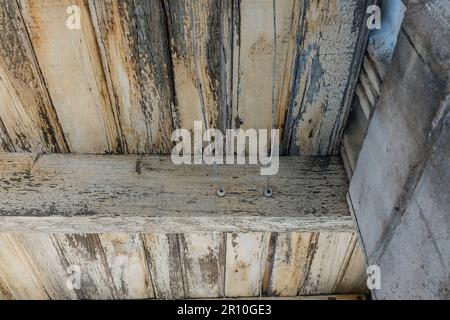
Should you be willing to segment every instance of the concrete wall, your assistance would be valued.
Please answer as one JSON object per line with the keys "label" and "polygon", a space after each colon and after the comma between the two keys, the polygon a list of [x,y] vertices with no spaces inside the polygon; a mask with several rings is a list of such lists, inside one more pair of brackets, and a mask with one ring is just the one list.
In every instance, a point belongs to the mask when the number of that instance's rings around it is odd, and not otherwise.
{"label": "concrete wall", "polygon": [[386,76],[382,91],[371,120],[353,176],[350,188],[350,197],[365,249],[369,264],[381,266],[381,289],[373,292],[375,298],[381,299],[398,298],[450,298],[450,128],[450,92],[449,88],[450,44],[450,1],[432,0],[426,1],[405,1],[408,7],[390,69]]}

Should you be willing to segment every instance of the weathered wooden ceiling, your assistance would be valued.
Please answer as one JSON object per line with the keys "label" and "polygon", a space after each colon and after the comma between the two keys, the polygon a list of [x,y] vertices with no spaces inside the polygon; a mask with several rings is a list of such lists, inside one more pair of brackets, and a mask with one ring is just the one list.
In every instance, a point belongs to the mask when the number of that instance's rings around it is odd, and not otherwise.
{"label": "weathered wooden ceiling", "polygon": [[[272,0],[126,0],[122,1],[106,0],[19,0],[0,2],[0,151],[103,153],[167,153],[171,150],[170,134],[176,127],[192,128],[194,119],[200,121],[206,118],[212,128],[270,128],[272,123],[272,78],[274,53],[277,57],[275,65],[276,123],[283,132],[283,153],[294,155],[329,155],[338,153],[341,134],[353,93],[365,40],[364,15],[366,0],[277,0],[275,15]],[[71,30],[66,27],[67,7],[75,4],[81,8],[81,30]]]}

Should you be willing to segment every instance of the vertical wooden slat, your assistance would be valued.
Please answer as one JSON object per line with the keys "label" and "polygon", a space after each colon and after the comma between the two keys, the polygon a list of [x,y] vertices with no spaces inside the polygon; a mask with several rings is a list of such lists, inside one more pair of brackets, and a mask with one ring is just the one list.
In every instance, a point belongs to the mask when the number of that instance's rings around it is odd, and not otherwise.
{"label": "vertical wooden slat", "polygon": [[42,78],[20,11],[16,1],[1,1],[0,6],[0,150],[5,151],[57,152],[69,151],[60,127],[56,114]]}
{"label": "vertical wooden slat", "polygon": [[[228,68],[223,53],[228,51],[223,35],[224,29],[227,25],[229,12],[226,1],[190,0],[165,0],[165,10],[169,17],[170,40],[175,84],[178,106],[179,123],[182,128],[192,129],[195,121],[203,121],[206,117],[209,127],[216,128],[220,123],[219,117],[222,101],[226,101],[225,95],[230,94],[223,89],[224,81],[224,70]],[[226,111],[221,113],[227,115]]]}
{"label": "vertical wooden slat", "polygon": [[24,234],[20,233],[8,234],[9,239],[13,242],[20,252],[27,256],[32,266],[30,271],[42,286],[50,299],[75,299],[79,298],[77,291],[68,287],[69,274],[55,247],[52,235],[41,233],[30,233]]}
{"label": "vertical wooden slat", "polygon": [[212,233],[214,234],[188,234],[179,236],[183,274],[183,278],[185,283],[186,298],[211,298],[224,296],[224,281],[225,239],[223,234]]}
{"label": "vertical wooden slat", "polygon": [[270,234],[260,233],[248,233],[244,234],[227,234],[226,261],[225,290],[226,297],[254,297],[261,294],[263,276],[264,274],[265,261],[270,238]]}
{"label": "vertical wooden slat", "polygon": [[87,235],[59,235],[54,235],[54,242],[65,270],[71,266],[80,269],[81,273],[81,287],[77,292],[80,299],[116,299],[121,296],[116,289],[110,267],[109,268],[107,256],[100,240],[99,235],[95,234]]}
{"label": "vertical wooden slat", "polygon": [[100,241],[103,248],[107,263],[111,273],[112,278],[120,299],[148,299],[154,297],[153,288],[149,272],[143,245],[140,235],[136,234],[112,233],[99,234]]}
{"label": "vertical wooden slat", "polygon": [[354,233],[341,232],[320,232],[315,247],[312,252],[313,256],[309,263],[307,278],[303,284],[300,293],[301,295],[324,294],[330,294],[335,292],[339,286],[341,280],[350,260],[357,237]]}
{"label": "vertical wooden slat", "polygon": [[[93,153],[116,152],[121,150],[121,137],[116,113],[111,104],[100,58],[94,30],[86,1],[82,0],[37,1],[27,0],[19,0],[23,17],[34,49],[58,117],[71,151],[82,153]],[[65,25],[68,18],[67,8],[75,4],[80,8],[81,20],[81,30],[71,30]]]}
{"label": "vertical wooden slat", "polygon": [[269,296],[279,296],[290,297],[297,296],[300,288],[307,275],[305,272],[308,264],[308,258],[310,255],[311,243],[315,235],[311,233],[280,233],[277,237],[269,286],[267,292]]}
{"label": "vertical wooden slat", "polygon": [[[294,55],[296,51],[296,32],[302,6],[299,0],[276,0],[276,16],[274,20],[273,0],[247,1],[234,0],[233,73],[233,118],[235,127],[262,129],[272,128],[272,90],[274,84],[276,109],[274,117],[277,127],[283,127],[285,115],[288,107]],[[276,47],[274,47],[274,39],[276,31]],[[275,79],[272,75],[275,67]],[[274,54],[276,54],[276,59],[274,64]]]}
{"label": "vertical wooden slat", "polygon": [[35,268],[33,262],[27,253],[23,251],[21,247],[11,238],[9,234],[0,234],[0,273],[3,286],[7,286],[10,295],[15,299],[24,299],[47,300],[49,297],[38,277],[35,272]]}
{"label": "vertical wooden slat", "polygon": [[368,290],[367,286],[366,263],[366,259],[362,248],[360,243],[356,241],[353,251],[352,255],[349,262],[342,279],[337,289],[337,293],[341,294],[354,293],[363,293]]}
{"label": "vertical wooden slat", "polygon": [[146,251],[150,273],[154,289],[154,294],[157,299],[179,299],[185,297],[182,274],[178,237],[177,235],[153,234],[143,235],[143,240]]}
{"label": "vertical wooden slat", "polygon": [[105,1],[89,0],[89,4],[111,97],[117,108],[122,133],[127,153],[170,153],[171,147],[170,137],[174,128],[172,117],[172,109],[174,105],[174,95],[172,83],[172,75],[167,24],[162,1],[132,0],[109,0]]}
{"label": "vertical wooden slat", "polygon": [[287,119],[284,140],[284,152],[293,155],[297,154],[310,155],[328,155],[338,152],[341,132],[348,112],[345,100],[350,79],[354,71],[353,64],[356,50],[363,51],[358,40],[363,30],[363,21],[365,10],[365,1],[357,0],[332,0],[328,1],[308,0],[306,8],[299,25],[299,46],[295,65],[292,98]]}

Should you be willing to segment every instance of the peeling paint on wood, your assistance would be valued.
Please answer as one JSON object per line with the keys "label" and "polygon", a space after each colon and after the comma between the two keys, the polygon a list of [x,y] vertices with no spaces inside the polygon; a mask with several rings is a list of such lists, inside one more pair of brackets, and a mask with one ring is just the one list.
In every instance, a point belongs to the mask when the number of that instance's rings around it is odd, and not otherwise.
{"label": "peeling paint on wood", "polygon": [[62,152],[68,152],[68,148],[50,98],[40,73],[40,68],[38,64],[23,21],[22,16],[16,1],[2,1],[0,5],[0,151]]}
{"label": "peeling paint on wood", "polygon": [[170,33],[170,47],[172,54],[173,72],[178,104],[179,126],[191,130],[195,121],[202,121],[205,127],[218,128],[220,124],[219,115],[221,106],[220,102],[227,98],[221,96],[229,93],[222,90],[223,80],[223,70],[227,68],[222,54],[228,54],[228,49],[224,43],[223,34],[229,11],[226,5],[227,1],[189,0],[165,0],[165,9],[168,16],[168,25]]}
{"label": "peeling paint on wood", "polygon": [[[342,231],[353,231],[353,224],[346,200],[348,181],[341,160],[337,157],[289,157],[281,159],[279,174],[270,180],[276,196],[269,199],[262,196],[267,181],[259,175],[259,167],[254,165],[223,165],[221,181],[229,193],[224,199],[216,196],[216,179],[213,166],[174,166],[170,157],[148,156],[117,156],[43,155],[39,157],[30,155],[2,154],[0,158],[0,188],[5,196],[0,198],[0,231],[39,231],[73,233],[134,232],[160,232],[169,233],[192,232],[309,231],[321,230]],[[136,171],[136,164],[139,159],[140,170]]]}
{"label": "peeling paint on wood", "polygon": [[310,259],[307,278],[302,285],[300,292],[301,295],[322,294],[326,294],[330,292],[334,292],[338,287],[344,274],[347,269],[347,265],[350,260],[357,237],[355,233],[337,233],[321,232],[318,236],[317,240],[310,252]]}
{"label": "peeling paint on wood", "polygon": [[348,263],[346,270],[340,283],[337,288],[337,292],[341,294],[362,293],[368,291],[367,284],[367,277],[366,270],[367,268],[366,259],[360,242],[356,242],[353,251],[352,255]]}
{"label": "peeling paint on wood", "polygon": [[264,271],[265,261],[269,243],[270,234],[266,233],[253,233],[237,234],[227,234],[226,262],[225,291],[226,296],[231,297],[252,297],[262,295],[262,286]]}
{"label": "peeling paint on wood", "polygon": [[333,0],[329,1],[309,0],[302,18],[298,32],[299,46],[295,64],[293,89],[284,138],[284,153],[291,154],[329,155],[337,153],[344,124],[349,108],[344,102],[347,92],[347,87],[353,67],[355,52],[362,49],[357,46],[362,27],[365,10],[365,2],[358,0]]}
{"label": "peeling paint on wood", "polygon": [[[318,249],[318,238],[323,234],[318,233],[278,234],[273,267],[267,263],[270,233],[237,234],[205,233],[172,235],[168,234],[132,234],[116,233],[81,235],[68,235],[40,233],[0,233],[0,299],[146,299],[259,297],[264,275],[271,273],[270,290],[264,290],[263,296],[295,297],[307,277],[307,284],[337,281],[335,286],[309,286],[308,295],[316,294],[361,293],[365,291],[365,280],[361,272],[364,260],[352,241],[347,241],[352,234],[324,234],[326,240],[332,238],[337,242],[329,250],[328,255],[320,254],[327,248]],[[67,284],[73,274],[67,267],[79,265],[81,273],[81,288],[70,289]],[[350,252],[347,259],[342,259],[341,250]],[[317,265],[324,269],[324,274],[317,272]],[[320,279],[324,275],[328,280]],[[343,248],[336,251],[337,246]]]}
{"label": "peeling paint on wood", "polygon": [[172,114],[174,106],[174,89],[172,85],[172,74],[167,24],[163,5],[161,1],[149,1],[145,0],[135,1],[119,1],[115,0],[101,1],[90,0],[89,4],[98,42],[111,99],[118,111],[121,133],[125,146],[125,151],[129,153],[150,153],[169,154],[172,148],[171,135],[174,129]]}
{"label": "peeling paint on wood", "polygon": [[188,298],[202,298],[225,297],[224,286],[225,264],[225,235],[218,233],[210,234],[193,234],[179,235],[181,258],[185,291]]}
{"label": "peeling paint on wood", "polygon": [[153,285],[148,271],[148,267],[143,243],[140,235],[131,233],[107,233],[103,234],[98,234],[114,284],[120,299],[149,299],[154,297],[153,289]]}
{"label": "peeling paint on wood", "polygon": [[[20,0],[21,11],[38,61],[60,123],[71,151],[79,153],[106,153],[119,151],[122,146],[121,138],[119,134],[117,114],[110,101],[94,30],[87,5],[84,0],[39,1],[25,0]],[[81,12],[81,30],[71,30],[66,27],[67,16],[66,11],[70,5],[79,5]]]}
{"label": "peeling paint on wood", "polygon": [[308,259],[311,255],[310,251],[313,246],[311,244],[316,235],[312,233],[282,233],[278,235],[275,247],[275,251],[273,265],[269,285],[267,289],[269,296],[297,296],[299,293],[299,289],[307,276],[307,266],[309,262]]}
{"label": "peeling paint on wood", "polygon": [[145,234],[143,237],[144,246],[146,250],[148,260],[149,270],[153,282],[155,298],[160,299],[179,299],[185,297],[185,292],[183,283],[181,262],[180,257],[180,250],[177,235],[169,234]]}
{"label": "peeling paint on wood", "polygon": [[[234,127],[239,128],[267,129],[272,128],[272,86],[275,85],[275,108],[274,121],[277,128],[283,129],[289,100],[291,83],[293,74],[292,70],[296,48],[296,31],[302,8],[300,0],[290,0],[276,1],[276,17],[274,22],[273,0],[247,1],[234,0],[233,69],[233,121]],[[275,51],[277,58],[274,66],[274,59]],[[273,68],[275,68],[275,80],[273,76]],[[275,30],[276,32],[276,42],[274,43]]]}
{"label": "peeling paint on wood", "polygon": [[[272,72],[274,67],[275,125],[282,130],[284,155],[331,155],[337,152],[359,68],[364,45],[363,18],[366,1],[354,0],[349,1],[289,0],[276,1],[274,13],[272,0],[247,1],[235,0],[188,0],[140,1],[49,0],[43,1],[19,0],[20,13],[15,2],[2,5],[1,26],[14,41],[4,41],[0,73],[0,92],[5,103],[0,110],[0,151],[39,151],[89,153],[169,153],[172,145],[170,135],[174,128],[192,129],[194,121],[202,121],[205,126],[223,129],[236,128],[272,128]],[[70,30],[65,27],[68,6],[74,4],[81,8],[81,30]],[[7,65],[11,49],[22,61]]]}
{"label": "peeling paint on wood", "polygon": [[116,299],[120,297],[113,280],[113,276],[109,267],[104,249],[100,241],[99,235],[95,234],[69,234],[65,235],[59,234],[55,234],[54,238],[56,250],[65,270],[71,266],[79,266],[81,273],[80,289],[76,291],[80,299]]}

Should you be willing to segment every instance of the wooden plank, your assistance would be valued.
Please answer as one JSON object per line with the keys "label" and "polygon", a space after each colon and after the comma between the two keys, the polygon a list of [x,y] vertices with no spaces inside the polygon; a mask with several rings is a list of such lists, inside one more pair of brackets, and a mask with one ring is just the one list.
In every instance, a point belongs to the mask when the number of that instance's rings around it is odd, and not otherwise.
{"label": "wooden plank", "polygon": [[229,94],[226,84],[227,63],[224,55],[229,55],[224,34],[230,11],[226,1],[191,0],[164,0],[165,8],[168,18],[168,25],[170,33],[170,46],[172,54],[173,74],[177,97],[178,122],[181,128],[192,129],[195,121],[202,121],[205,127],[218,128],[220,123],[219,116],[222,112],[227,117],[227,112],[220,108],[227,108],[226,101]]}
{"label": "wooden plank", "polygon": [[139,234],[111,233],[99,234],[99,238],[108,264],[115,287],[118,293],[119,299],[149,299],[154,297],[152,282],[148,270],[147,262],[143,244]]}
{"label": "wooden plank", "polygon": [[103,1],[90,0],[89,5],[91,12],[111,98],[117,107],[121,131],[124,140],[125,150],[130,153],[157,153],[169,154],[173,144],[170,140],[174,127],[172,116],[174,104],[174,89],[172,83],[171,61],[164,8],[161,1],[132,0],[122,1],[113,0]]}
{"label": "wooden plank", "polygon": [[[27,257],[23,260],[29,261],[29,271],[33,277],[43,288],[48,296],[48,299],[67,299],[72,300],[80,298],[76,288],[69,288],[68,284],[71,273],[67,269],[56,249],[53,236],[49,234],[39,233],[13,233],[5,235],[13,245],[16,250],[23,257]],[[11,283],[11,286],[16,287],[16,283]]]}
{"label": "wooden plank", "polygon": [[16,1],[3,1],[0,5],[0,151],[64,152],[69,150],[67,145],[50,98],[47,91],[31,44],[18,6]]}
{"label": "wooden plank", "polygon": [[183,283],[182,269],[181,265],[179,244],[177,235],[165,234],[145,234],[143,237],[144,246],[146,250],[148,260],[149,270],[153,283],[155,297],[158,299],[180,299],[185,297],[185,291]]}
{"label": "wooden plank", "polygon": [[184,284],[187,298],[200,298],[225,297],[224,286],[225,264],[225,235],[217,233],[210,234],[191,234],[179,235],[179,242]]}
{"label": "wooden plank", "polygon": [[[99,153],[120,151],[122,147],[121,137],[119,133],[117,115],[110,101],[94,30],[86,1],[82,0],[40,1],[20,0],[21,11],[38,61],[62,128],[71,151],[81,153]],[[81,30],[72,30],[66,27],[66,22],[69,17],[66,9],[74,4],[80,8],[81,20]]]}
{"label": "wooden plank", "polygon": [[276,240],[275,252],[271,274],[267,291],[267,295],[272,296],[294,297],[298,295],[301,287],[306,278],[307,267],[309,262],[308,258],[312,255],[311,249],[314,249],[314,245],[311,244],[317,236],[317,234],[311,233],[279,233]]}
{"label": "wooden plank", "polygon": [[48,299],[48,295],[34,270],[33,260],[24,252],[8,234],[0,233],[0,271],[2,286],[5,286],[9,297],[16,299],[27,299],[44,300]]}
{"label": "wooden plank", "polygon": [[225,165],[221,167],[220,181],[228,192],[225,198],[216,197],[217,180],[212,166],[200,165],[174,165],[169,157],[48,155],[41,156],[29,167],[23,170],[11,164],[11,156],[3,153],[0,157],[0,167],[4,168],[0,175],[0,183],[4,196],[0,200],[0,231],[29,231],[77,233],[132,232],[156,232],[170,233],[193,232],[302,231],[354,231],[346,200],[348,181],[341,160],[337,157],[314,158],[304,157],[282,158],[278,175],[273,177],[271,181],[275,194],[273,198],[265,198],[262,194],[267,181],[259,175],[259,167],[250,165]]}
{"label": "wooden plank", "polygon": [[55,245],[63,265],[64,269],[73,268],[79,268],[81,275],[80,287],[77,292],[80,299],[116,299],[121,297],[114,284],[113,275],[108,264],[108,260],[98,234],[89,234],[84,235],[78,234],[67,235],[57,234],[54,237]]}
{"label": "wooden plank", "polygon": [[[275,94],[275,123],[278,128],[283,129],[289,102],[291,81],[294,75],[292,71],[297,44],[297,36],[296,32],[303,8],[300,0],[284,0],[275,2],[275,13],[272,0],[248,1],[234,1],[233,72],[233,115],[234,127],[239,128],[267,129],[272,128],[272,95],[273,89]],[[275,79],[272,75],[275,70]]]}
{"label": "wooden plank", "polygon": [[356,241],[350,260],[348,264],[345,272],[342,279],[339,284],[337,288],[338,293],[342,294],[363,293],[368,290],[367,285],[367,276],[366,272],[367,268],[366,259],[360,243]]}
{"label": "wooden plank", "polygon": [[300,43],[295,65],[295,79],[290,108],[287,118],[284,140],[284,150],[286,154],[321,155],[337,154],[343,128],[350,106],[346,101],[353,74],[359,65],[355,53],[364,50],[360,40],[365,29],[364,24],[365,1],[356,0],[346,1],[336,0],[326,1],[308,0],[301,20],[299,31]]}
{"label": "wooden plank", "polygon": [[266,233],[244,233],[238,234],[235,233],[231,234],[227,234],[226,261],[225,290],[226,297],[254,297],[262,294],[262,286],[267,252],[270,238],[270,234]]}
{"label": "wooden plank", "polygon": [[313,255],[309,263],[309,268],[307,268],[307,277],[301,288],[300,295],[334,294],[339,286],[345,271],[350,260],[357,237],[355,233],[339,233],[321,232],[318,237],[312,252]]}

